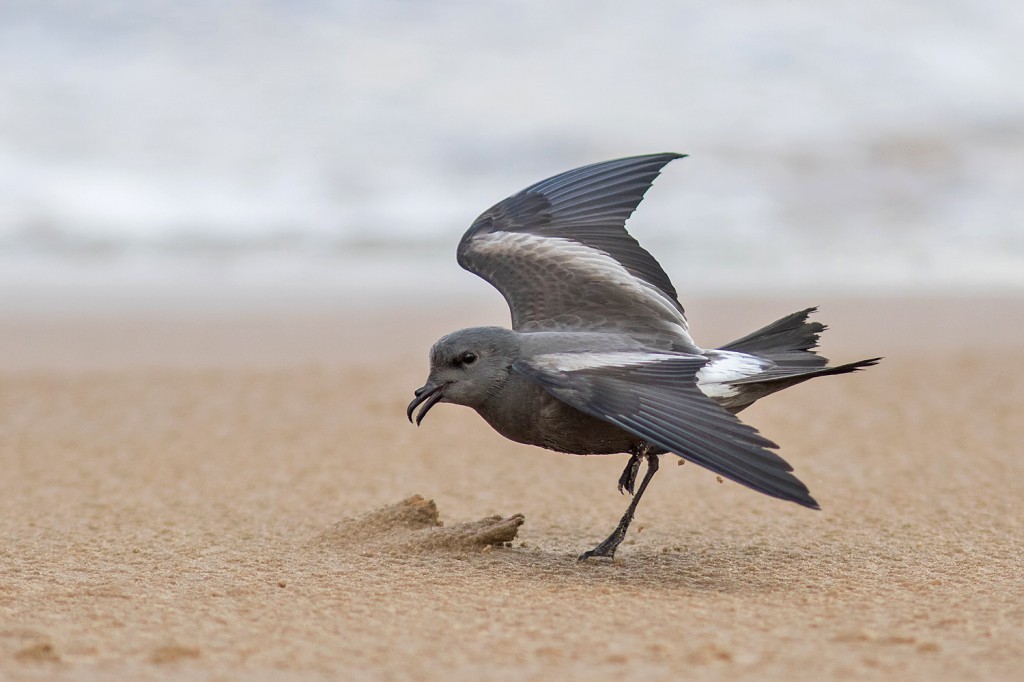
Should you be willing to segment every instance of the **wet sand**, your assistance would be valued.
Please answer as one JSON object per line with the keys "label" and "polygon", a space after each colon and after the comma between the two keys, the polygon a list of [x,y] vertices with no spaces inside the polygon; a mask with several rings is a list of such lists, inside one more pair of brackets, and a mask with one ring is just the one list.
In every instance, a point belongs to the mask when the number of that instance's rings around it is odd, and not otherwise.
{"label": "wet sand", "polygon": [[404,407],[426,374],[426,348],[442,333],[475,323],[505,323],[503,307],[331,311],[8,316],[0,320],[0,677],[14,679],[687,679],[1014,679],[1024,666],[1024,304],[1016,299],[816,300],[692,301],[688,309],[698,343],[723,343],[808,303],[821,302],[825,353],[838,362],[884,354],[884,364],[857,375],[821,379],[770,397],[743,415],[775,442],[822,505],[821,513],[779,502],[666,459],[615,562],[576,563],[575,556],[608,534],[628,502],[614,486],[626,456],[576,458],[506,442],[464,407],[437,406],[418,430],[405,422]]}

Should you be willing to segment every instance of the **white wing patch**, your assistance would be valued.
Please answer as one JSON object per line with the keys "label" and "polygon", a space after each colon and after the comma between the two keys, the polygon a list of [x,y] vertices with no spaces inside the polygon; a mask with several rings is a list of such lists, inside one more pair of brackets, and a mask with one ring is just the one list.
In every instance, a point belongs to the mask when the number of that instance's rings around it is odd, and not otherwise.
{"label": "white wing patch", "polygon": [[[695,375],[697,387],[708,397],[714,399],[724,399],[736,396],[741,390],[728,382],[759,375],[774,364],[769,361],[747,354],[729,351],[708,351],[704,354],[709,360]],[[631,351],[576,352],[552,353],[538,355],[531,358],[530,363],[541,370],[559,372],[571,372],[589,369],[654,366],[662,362],[676,360],[684,356],[658,352]]]}
{"label": "white wing patch", "polygon": [[729,385],[728,382],[760,374],[770,367],[771,363],[751,355],[729,351],[708,351],[709,362],[700,369],[696,375],[698,388],[707,396],[713,398],[727,398],[735,396],[739,391],[737,387]]}
{"label": "white wing patch", "polygon": [[658,363],[664,361],[678,358],[678,355],[632,351],[612,352],[575,352],[542,354],[530,358],[530,363],[540,369],[551,371],[569,372],[587,369],[638,366]]}
{"label": "white wing patch", "polygon": [[625,267],[605,252],[566,238],[542,236],[525,233],[498,231],[475,237],[471,240],[473,251],[481,255],[495,256],[508,258],[530,253],[530,258],[541,270],[549,272],[560,270],[570,275],[578,275],[581,281],[599,279],[611,289],[619,289],[624,298],[633,298],[639,306],[645,306],[658,312],[660,317],[675,332],[692,344],[687,329],[687,320],[669,299],[654,286],[630,274]]}

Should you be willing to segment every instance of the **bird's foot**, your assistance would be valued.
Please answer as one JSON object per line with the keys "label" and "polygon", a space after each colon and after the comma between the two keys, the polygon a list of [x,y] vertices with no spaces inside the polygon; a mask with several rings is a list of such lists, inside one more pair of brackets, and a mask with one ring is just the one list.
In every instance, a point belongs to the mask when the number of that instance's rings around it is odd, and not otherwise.
{"label": "bird's foot", "polygon": [[578,561],[582,562],[592,558],[606,558],[613,561],[617,548],[621,543],[625,537],[628,526],[623,526],[621,523],[610,536],[593,549],[583,553],[578,557]]}
{"label": "bird's foot", "polygon": [[621,495],[627,492],[632,496],[634,494],[634,489],[635,483],[642,457],[637,454],[632,454],[618,481],[618,489]]}
{"label": "bird's foot", "polygon": [[593,549],[580,555],[577,560],[584,561],[593,557],[600,557],[613,559],[616,550],[623,540],[634,517],[636,508],[648,485],[659,467],[659,455],[650,453],[649,448],[645,448],[638,453],[634,453],[620,479],[620,488],[628,489],[632,493],[637,470],[641,459],[646,458],[648,465],[646,473],[630,503],[615,529],[603,542]]}

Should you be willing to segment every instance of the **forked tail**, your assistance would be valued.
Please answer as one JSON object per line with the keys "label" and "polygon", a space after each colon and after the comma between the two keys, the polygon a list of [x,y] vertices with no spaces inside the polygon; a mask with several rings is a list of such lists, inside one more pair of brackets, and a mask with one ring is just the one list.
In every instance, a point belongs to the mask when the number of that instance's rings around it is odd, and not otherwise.
{"label": "forked tail", "polygon": [[809,322],[807,317],[818,309],[813,307],[789,315],[720,348],[720,350],[745,353],[770,360],[776,365],[760,374],[729,382],[733,386],[743,389],[745,406],[766,395],[815,377],[848,373],[877,364],[881,358],[873,358],[830,367],[826,358],[815,353],[820,333],[828,328],[819,322]]}

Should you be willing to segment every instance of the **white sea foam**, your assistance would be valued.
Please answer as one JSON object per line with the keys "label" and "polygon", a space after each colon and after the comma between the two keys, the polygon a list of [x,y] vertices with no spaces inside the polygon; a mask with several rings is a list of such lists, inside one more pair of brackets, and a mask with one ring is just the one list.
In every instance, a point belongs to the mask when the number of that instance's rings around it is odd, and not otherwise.
{"label": "white sea foam", "polygon": [[[268,262],[308,262],[310,274],[359,266],[378,273],[412,250],[415,263],[451,266],[456,240],[478,213],[514,190],[578,164],[636,153],[671,150],[693,155],[670,166],[631,223],[631,230],[664,264],[680,290],[812,286],[842,289],[1024,287],[1024,95],[1016,72],[1024,60],[1024,13],[1013,0],[931,0],[840,2],[647,3],[642,7],[534,0],[509,6],[486,3],[204,3],[200,2],[66,3],[13,0],[0,8],[0,287],[25,258],[77,272],[98,261],[97,276],[134,269],[126,261],[177,272],[183,259],[220,263],[271,281],[281,273]],[[388,282],[420,288],[424,280],[391,270]]]}

